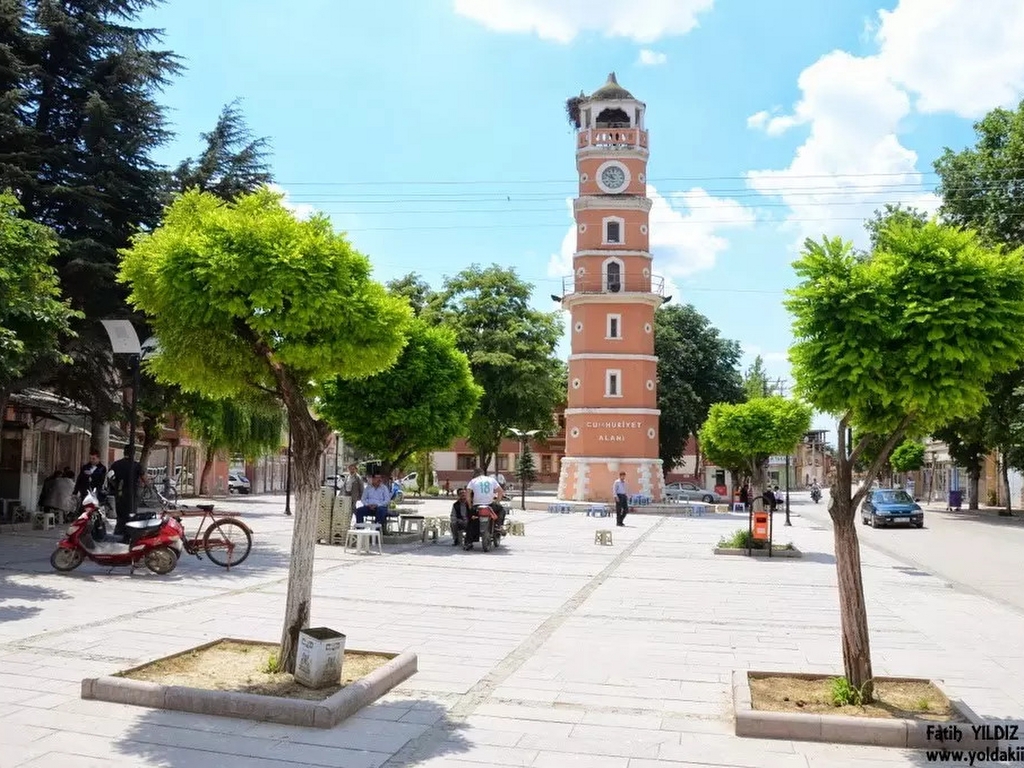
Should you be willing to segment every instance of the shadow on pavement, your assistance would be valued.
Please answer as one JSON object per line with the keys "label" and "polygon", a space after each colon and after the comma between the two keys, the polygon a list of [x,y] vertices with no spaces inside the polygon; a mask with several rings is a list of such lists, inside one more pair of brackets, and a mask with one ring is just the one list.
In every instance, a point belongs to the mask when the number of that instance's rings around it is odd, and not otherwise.
{"label": "shadow on pavement", "polygon": [[279,768],[293,768],[297,766],[343,766],[347,768],[375,768],[398,754],[393,762],[402,765],[416,765],[431,758],[462,754],[473,746],[461,732],[464,726],[449,719],[444,708],[433,701],[404,699],[373,704],[331,729],[308,728],[164,710],[149,710],[117,739],[114,748],[118,755],[132,756],[136,765],[158,765],[164,768]]}
{"label": "shadow on pavement", "polygon": [[27,583],[17,577],[21,575],[34,575],[36,571],[19,569],[3,565],[0,569],[0,624],[28,619],[40,613],[43,609],[40,603],[50,600],[68,599],[72,596],[61,590],[37,584]]}

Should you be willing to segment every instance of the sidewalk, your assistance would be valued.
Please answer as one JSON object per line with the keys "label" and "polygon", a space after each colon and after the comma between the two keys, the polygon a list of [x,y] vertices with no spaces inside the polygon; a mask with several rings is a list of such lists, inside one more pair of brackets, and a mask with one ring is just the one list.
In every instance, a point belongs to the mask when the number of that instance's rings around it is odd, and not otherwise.
{"label": "sidewalk", "polygon": [[[293,768],[297,766],[479,768],[484,765],[607,768],[680,768],[697,765],[814,768],[925,766],[924,752],[735,738],[730,720],[730,672],[738,667],[834,673],[841,668],[832,533],[805,517],[781,533],[806,553],[802,560],[770,561],[713,557],[711,547],[745,522],[745,516],[681,517],[631,516],[620,530],[601,518],[515,511],[528,533],[491,553],[463,552],[446,542],[391,550],[382,557],[347,555],[336,547],[318,547],[313,622],[344,631],[350,648],[418,652],[420,671],[381,701],[332,730],[306,729],[79,700],[80,678],[106,674],[222,636],[277,640],[283,611],[291,520],[282,516],[283,499],[259,498],[224,500],[223,507],[244,510],[256,532],[254,553],[243,568],[227,573],[207,562],[184,559],[170,576],[111,574],[88,563],[69,576],[49,571],[53,532],[0,536],[0,719],[4,733],[0,767]],[[1021,721],[1024,708],[1024,616],[993,602],[950,589],[945,582],[866,549],[863,560],[876,674],[939,677],[983,717]],[[593,530],[612,527],[614,546],[594,546]],[[451,502],[431,500],[420,505],[426,514],[446,514]]]}

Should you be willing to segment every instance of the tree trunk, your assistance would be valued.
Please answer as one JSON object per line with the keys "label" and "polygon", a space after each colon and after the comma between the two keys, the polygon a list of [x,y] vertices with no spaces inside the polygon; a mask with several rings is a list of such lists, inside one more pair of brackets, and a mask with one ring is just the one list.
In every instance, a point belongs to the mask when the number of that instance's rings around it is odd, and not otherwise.
{"label": "tree trunk", "polygon": [[1006,454],[1004,451],[1000,463],[1004,490],[1006,495],[1005,509],[1000,509],[999,516],[1013,516],[1012,511],[1012,499],[1010,485],[1009,481],[1008,464],[1006,460]]}
{"label": "tree trunk", "polygon": [[280,665],[285,672],[294,673],[296,662],[299,632],[310,624],[313,571],[317,528],[320,458],[325,450],[331,433],[329,428],[310,414],[304,397],[294,393],[287,402],[292,440],[292,488],[296,499],[285,613],[279,656]]}
{"label": "tree trunk", "polygon": [[200,477],[199,495],[204,496],[209,496],[209,487],[210,477],[213,467],[217,451],[207,448],[205,454],[204,462]]}
{"label": "tree trunk", "polygon": [[969,497],[968,508],[971,510],[979,510],[979,490],[981,470],[980,464],[975,464],[968,468],[969,488]]}
{"label": "tree trunk", "polygon": [[857,531],[849,491],[834,500],[830,513],[833,518],[836,565],[838,581],[844,670],[845,676],[852,687],[861,692],[864,702],[872,701],[873,683],[868,624],[863,585]]}

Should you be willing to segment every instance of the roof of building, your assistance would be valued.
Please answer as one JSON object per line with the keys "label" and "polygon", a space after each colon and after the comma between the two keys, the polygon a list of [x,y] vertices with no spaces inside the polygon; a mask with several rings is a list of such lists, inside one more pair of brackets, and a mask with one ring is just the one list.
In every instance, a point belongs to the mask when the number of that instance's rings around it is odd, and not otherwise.
{"label": "roof of building", "polygon": [[615,73],[611,71],[605,84],[594,92],[589,98],[593,100],[635,100],[632,94],[618,83]]}

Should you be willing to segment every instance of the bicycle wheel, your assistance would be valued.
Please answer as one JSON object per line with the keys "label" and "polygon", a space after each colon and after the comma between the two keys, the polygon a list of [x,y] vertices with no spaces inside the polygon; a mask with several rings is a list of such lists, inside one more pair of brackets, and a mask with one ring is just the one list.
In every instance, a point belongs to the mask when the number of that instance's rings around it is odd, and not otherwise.
{"label": "bicycle wheel", "polygon": [[212,562],[226,568],[238,565],[245,561],[251,552],[252,536],[247,527],[239,521],[231,518],[224,518],[216,522],[206,530],[203,540],[203,546],[207,555]]}

